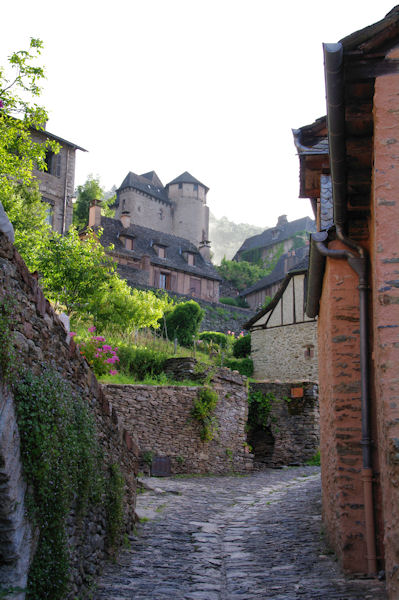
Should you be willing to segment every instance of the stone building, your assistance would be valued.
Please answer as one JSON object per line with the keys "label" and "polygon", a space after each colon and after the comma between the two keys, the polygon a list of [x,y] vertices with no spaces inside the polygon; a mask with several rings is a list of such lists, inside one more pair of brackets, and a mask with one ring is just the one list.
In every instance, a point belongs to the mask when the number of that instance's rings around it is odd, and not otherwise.
{"label": "stone building", "polygon": [[72,223],[72,219],[73,209],[72,200],[74,196],[75,162],[76,149],[86,152],[85,149],[75,144],[46,131],[33,130],[32,135],[33,140],[38,143],[43,143],[48,139],[57,142],[60,146],[60,151],[56,154],[50,150],[47,151],[46,156],[47,171],[41,171],[34,169],[33,173],[38,182],[43,201],[48,204],[48,221],[52,228],[59,233],[64,233],[68,230]]}
{"label": "stone building", "polygon": [[301,163],[301,194],[311,197],[318,223],[318,232],[312,235],[307,289],[306,312],[309,318],[318,318],[321,451],[324,521],[328,539],[345,570],[373,575],[385,569],[388,595],[391,600],[399,598],[399,382],[398,375],[399,353],[399,227],[399,154],[397,149],[399,137],[398,104],[399,74],[399,8],[395,7],[383,20],[348,36],[338,43],[324,45],[326,79],[327,119],[324,123],[328,130],[329,151],[321,120],[294,132]]}
{"label": "stone building", "polygon": [[310,318],[305,314],[304,297],[305,283],[307,272],[308,259],[306,258],[287,274],[274,297],[268,306],[260,311],[243,326],[251,332],[251,355],[254,365],[254,379],[286,382],[307,381],[318,382],[317,324],[315,318]]}
{"label": "stone building", "polygon": [[208,188],[186,171],[164,187],[156,173],[153,171],[140,175],[129,172],[118,189],[117,194],[115,218],[120,219],[123,213],[129,213],[131,222],[138,226],[146,227],[155,230],[189,240],[209,258],[209,209],[205,202]]}
{"label": "stone building", "polygon": [[100,242],[106,247],[113,245],[113,249],[109,253],[118,264],[118,274],[134,287],[162,289],[166,291],[212,302],[218,302],[219,296],[219,283],[221,279],[210,261],[206,259],[207,253],[205,248],[198,249],[190,240],[136,224],[131,222],[129,213],[124,211],[120,219],[101,217],[101,207],[95,204],[90,208],[89,226],[94,228],[101,227],[103,231]]}
{"label": "stone building", "polygon": [[315,231],[315,224],[313,220],[307,217],[288,222],[286,215],[281,215],[275,227],[265,230],[263,233],[247,238],[236,253],[232,260],[238,261],[243,260],[254,263],[262,262],[268,264],[278,260],[282,255],[307,245],[310,232]]}
{"label": "stone building", "polygon": [[250,308],[257,311],[261,310],[267,298],[272,298],[278,291],[288,272],[301,264],[308,255],[309,251],[308,245],[295,249],[290,250],[279,258],[274,268],[270,274],[264,277],[251,286],[241,291],[238,295],[245,299]]}

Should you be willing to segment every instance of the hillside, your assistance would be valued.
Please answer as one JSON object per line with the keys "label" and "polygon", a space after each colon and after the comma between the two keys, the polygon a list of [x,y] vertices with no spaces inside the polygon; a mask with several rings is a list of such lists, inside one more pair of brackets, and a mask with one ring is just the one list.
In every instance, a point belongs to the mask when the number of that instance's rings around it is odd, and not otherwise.
{"label": "hillside", "polygon": [[267,227],[260,227],[244,223],[238,224],[228,220],[225,216],[218,220],[211,212],[209,222],[209,234],[210,238],[214,264],[219,265],[224,256],[230,261],[246,238],[255,235],[264,231]]}

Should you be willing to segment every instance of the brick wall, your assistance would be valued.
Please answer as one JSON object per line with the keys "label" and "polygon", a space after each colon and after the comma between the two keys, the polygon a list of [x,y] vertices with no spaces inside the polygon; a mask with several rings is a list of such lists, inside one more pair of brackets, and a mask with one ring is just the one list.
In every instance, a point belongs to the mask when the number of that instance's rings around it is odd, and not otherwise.
{"label": "brick wall", "polygon": [[[361,437],[361,416],[359,346],[359,306],[356,276],[345,260],[329,259],[326,266],[319,318],[319,366],[320,386],[319,393],[323,512],[328,540],[335,551],[345,570],[361,572],[367,572],[364,523],[363,494],[361,480],[362,456],[360,441]],[[341,248],[340,242],[332,242],[329,248]]]}
{"label": "brick wall", "polygon": [[[127,532],[133,527],[134,519],[137,461],[137,450],[131,437],[121,424],[118,415],[104,396],[101,388],[87,364],[81,357],[73,341],[68,345],[66,332],[61,322],[44,296],[35,278],[31,276],[21,257],[4,235],[0,232],[0,296],[7,294],[16,302],[13,312],[13,328],[16,348],[22,364],[38,373],[43,363],[52,366],[91,407],[96,423],[99,441],[103,450],[106,464],[119,463],[126,482],[125,524]],[[27,574],[26,570],[33,545],[33,538],[24,515],[25,486],[20,469],[18,430],[16,426],[11,392],[2,384],[0,391],[0,412],[2,425],[0,429],[0,507],[5,507],[7,519],[0,518],[0,541],[6,545],[0,548],[1,553],[5,552],[9,558],[8,563],[0,568],[0,580],[13,585],[23,585]],[[103,511],[91,511],[82,522],[77,520],[72,512],[68,521],[69,543],[73,567],[72,578],[71,598],[76,598],[99,571],[106,557],[105,544],[105,516]],[[25,536],[24,544],[17,545],[21,536]]]}
{"label": "brick wall", "polygon": [[219,425],[215,439],[209,442],[201,442],[199,423],[191,418],[191,411],[198,394],[198,387],[127,385],[104,385],[106,395],[116,408],[126,428],[138,442],[141,453],[150,452],[155,455],[171,457],[172,473],[226,473],[232,470],[243,471],[252,469],[252,458],[245,452],[247,412],[248,408],[245,378],[224,368],[219,370],[212,379],[212,387],[217,391],[219,398],[215,412]]}
{"label": "brick wall", "polygon": [[[378,422],[378,439],[380,463],[387,587],[390,598],[395,599],[399,597],[399,382],[398,374],[399,364],[399,204],[398,196],[399,186],[399,124],[397,116],[399,79],[398,74],[376,78],[374,104],[374,162],[375,168],[373,176],[371,232],[372,242],[371,247],[372,301],[373,323],[372,328],[375,383],[375,400]],[[399,48],[391,53],[390,58],[399,59]]]}

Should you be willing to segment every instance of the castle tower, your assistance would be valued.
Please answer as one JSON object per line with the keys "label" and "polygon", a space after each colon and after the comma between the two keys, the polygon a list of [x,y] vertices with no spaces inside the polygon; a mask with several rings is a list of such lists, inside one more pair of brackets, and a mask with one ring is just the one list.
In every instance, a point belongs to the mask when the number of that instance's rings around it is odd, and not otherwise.
{"label": "castle tower", "polygon": [[210,259],[203,254],[209,253],[209,209],[206,203],[206,195],[209,189],[189,173],[185,172],[166,185],[167,194],[169,199],[173,205],[173,234],[190,240],[198,248],[202,248],[201,252],[208,261]]}

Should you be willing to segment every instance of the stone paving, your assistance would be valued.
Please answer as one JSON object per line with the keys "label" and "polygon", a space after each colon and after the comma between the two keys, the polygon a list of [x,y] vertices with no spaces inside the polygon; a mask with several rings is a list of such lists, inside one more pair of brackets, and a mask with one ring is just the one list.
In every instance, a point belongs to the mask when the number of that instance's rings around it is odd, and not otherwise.
{"label": "stone paving", "polygon": [[131,548],[122,552],[117,564],[108,564],[94,595],[95,600],[165,600],[169,599],[190,600],[368,600],[385,600],[384,584],[377,580],[344,578],[333,558],[326,550],[321,533],[320,504],[320,476],[318,467],[298,467],[279,470],[267,470],[246,476],[171,478],[144,479],[144,484],[153,489],[139,495],[137,512],[141,519],[137,527],[137,534],[131,538]]}

